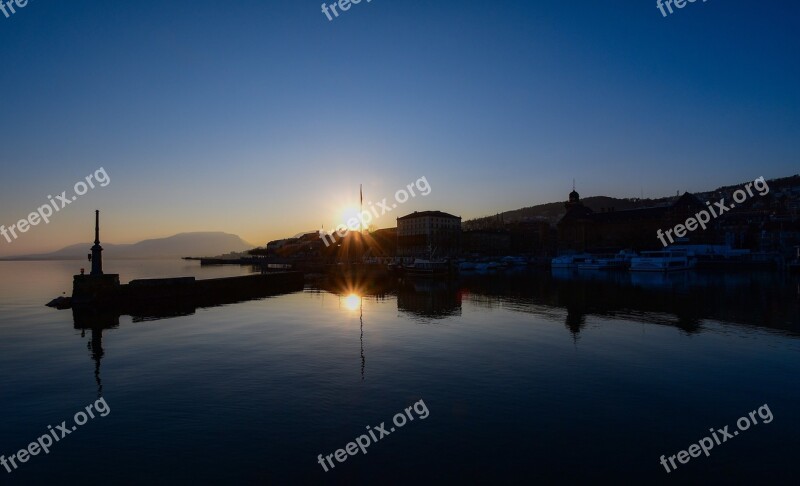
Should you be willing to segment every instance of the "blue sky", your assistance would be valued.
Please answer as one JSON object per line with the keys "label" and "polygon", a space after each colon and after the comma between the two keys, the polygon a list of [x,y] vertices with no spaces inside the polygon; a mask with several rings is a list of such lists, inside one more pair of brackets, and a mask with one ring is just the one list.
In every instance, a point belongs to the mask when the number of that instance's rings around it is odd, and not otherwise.
{"label": "blue sky", "polygon": [[363,1],[331,22],[321,12],[319,0],[123,2],[32,0],[8,19],[0,15],[0,41],[3,46],[0,74],[0,223],[9,226],[102,166],[111,177],[111,185],[93,190],[11,243],[0,238],[0,256],[51,249],[91,238],[92,210],[103,210],[105,240],[120,243],[188,231],[227,230],[255,243],[343,222],[344,209],[358,203],[358,185],[363,182],[366,198],[380,200],[424,175],[431,184],[432,194],[411,200],[375,222],[380,227],[395,226],[394,218],[412,210],[438,209],[469,218],[566,198],[575,177],[581,195],[660,196],[797,173],[800,160],[800,44],[796,24],[800,8],[795,2],[718,0],[692,3],[664,19],[652,0],[622,1]]}

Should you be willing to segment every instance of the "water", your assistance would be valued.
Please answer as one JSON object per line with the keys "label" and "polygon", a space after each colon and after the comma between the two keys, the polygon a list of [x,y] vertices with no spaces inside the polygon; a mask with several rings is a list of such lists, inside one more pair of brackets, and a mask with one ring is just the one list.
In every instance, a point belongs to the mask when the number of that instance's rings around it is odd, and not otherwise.
{"label": "water", "polygon": [[[120,316],[85,330],[69,311],[56,311],[42,305],[70,287],[77,262],[0,262],[0,453],[8,457],[97,400],[100,392],[112,412],[95,418],[9,474],[0,467],[2,484],[175,484],[409,484],[628,483],[713,484],[725,478],[747,483],[789,484],[800,472],[793,453],[800,431],[800,343],[800,280],[767,274],[683,274],[672,276],[524,273],[501,276],[465,276],[457,283],[418,282],[401,285],[355,279],[309,284],[305,291],[218,307],[196,309],[187,315],[151,320]],[[736,431],[736,419],[767,403],[774,421],[756,425],[667,474],[658,458],[675,454],[725,425]],[[195,262],[110,262],[105,265],[126,280],[145,277],[192,275],[203,278],[249,273],[249,267],[201,267]],[[317,463],[317,456],[331,454],[384,421],[388,431],[393,415],[422,400],[430,415],[416,418],[381,440],[327,472]]]}

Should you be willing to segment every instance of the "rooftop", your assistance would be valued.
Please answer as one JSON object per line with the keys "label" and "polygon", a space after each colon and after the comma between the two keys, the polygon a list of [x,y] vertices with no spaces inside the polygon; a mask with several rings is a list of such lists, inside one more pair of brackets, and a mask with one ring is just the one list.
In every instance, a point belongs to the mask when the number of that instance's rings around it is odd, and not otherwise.
{"label": "rooftop", "polygon": [[427,217],[434,217],[456,219],[461,219],[461,218],[444,212],[438,211],[426,211],[418,212],[414,211],[416,212],[397,218],[399,222],[399,220],[407,220],[416,218]]}

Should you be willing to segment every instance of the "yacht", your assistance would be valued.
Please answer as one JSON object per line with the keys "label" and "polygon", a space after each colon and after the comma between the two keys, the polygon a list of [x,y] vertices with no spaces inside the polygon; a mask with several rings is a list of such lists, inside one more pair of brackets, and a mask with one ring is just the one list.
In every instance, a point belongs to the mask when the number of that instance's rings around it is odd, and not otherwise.
{"label": "yacht", "polygon": [[483,272],[498,270],[499,266],[497,262],[490,261],[488,262],[482,262],[476,263],[475,268],[476,271]]}
{"label": "yacht", "polygon": [[415,259],[413,263],[403,266],[403,272],[405,276],[426,276],[430,277],[441,276],[448,276],[451,272],[451,266],[449,261],[443,260],[437,260]]}
{"label": "yacht", "polygon": [[626,269],[626,263],[624,260],[613,257],[594,257],[583,263],[579,263],[576,267],[580,270],[609,270]]}
{"label": "yacht", "polygon": [[527,266],[529,261],[525,258],[520,256],[507,256],[502,258],[501,258],[500,262],[507,264],[509,266]]}
{"label": "yacht", "polygon": [[581,264],[592,261],[593,257],[588,254],[573,254],[571,255],[564,255],[553,258],[551,262],[551,268],[577,268],[579,264]]}
{"label": "yacht", "polygon": [[462,271],[472,271],[476,269],[476,264],[473,262],[468,261],[464,261],[459,263],[459,270]]}
{"label": "yacht", "polygon": [[667,272],[674,271],[681,271],[689,269],[691,265],[689,258],[685,250],[665,250],[661,251],[646,251],[641,253],[641,256],[632,258],[630,269],[632,271]]}
{"label": "yacht", "polygon": [[592,258],[576,266],[580,270],[620,270],[629,268],[631,259],[637,256],[637,254],[629,250],[622,250],[616,254],[600,255],[591,256]]}

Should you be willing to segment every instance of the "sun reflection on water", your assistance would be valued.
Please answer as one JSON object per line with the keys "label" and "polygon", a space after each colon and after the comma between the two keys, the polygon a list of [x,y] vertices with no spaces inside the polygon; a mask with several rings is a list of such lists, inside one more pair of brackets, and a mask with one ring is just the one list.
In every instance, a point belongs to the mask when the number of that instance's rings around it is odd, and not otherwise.
{"label": "sun reflection on water", "polygon": [[350,293],[344,300],[344,306],[349,310],[353,311],[358,309],[360,305],[361,298],[358,294]]}

